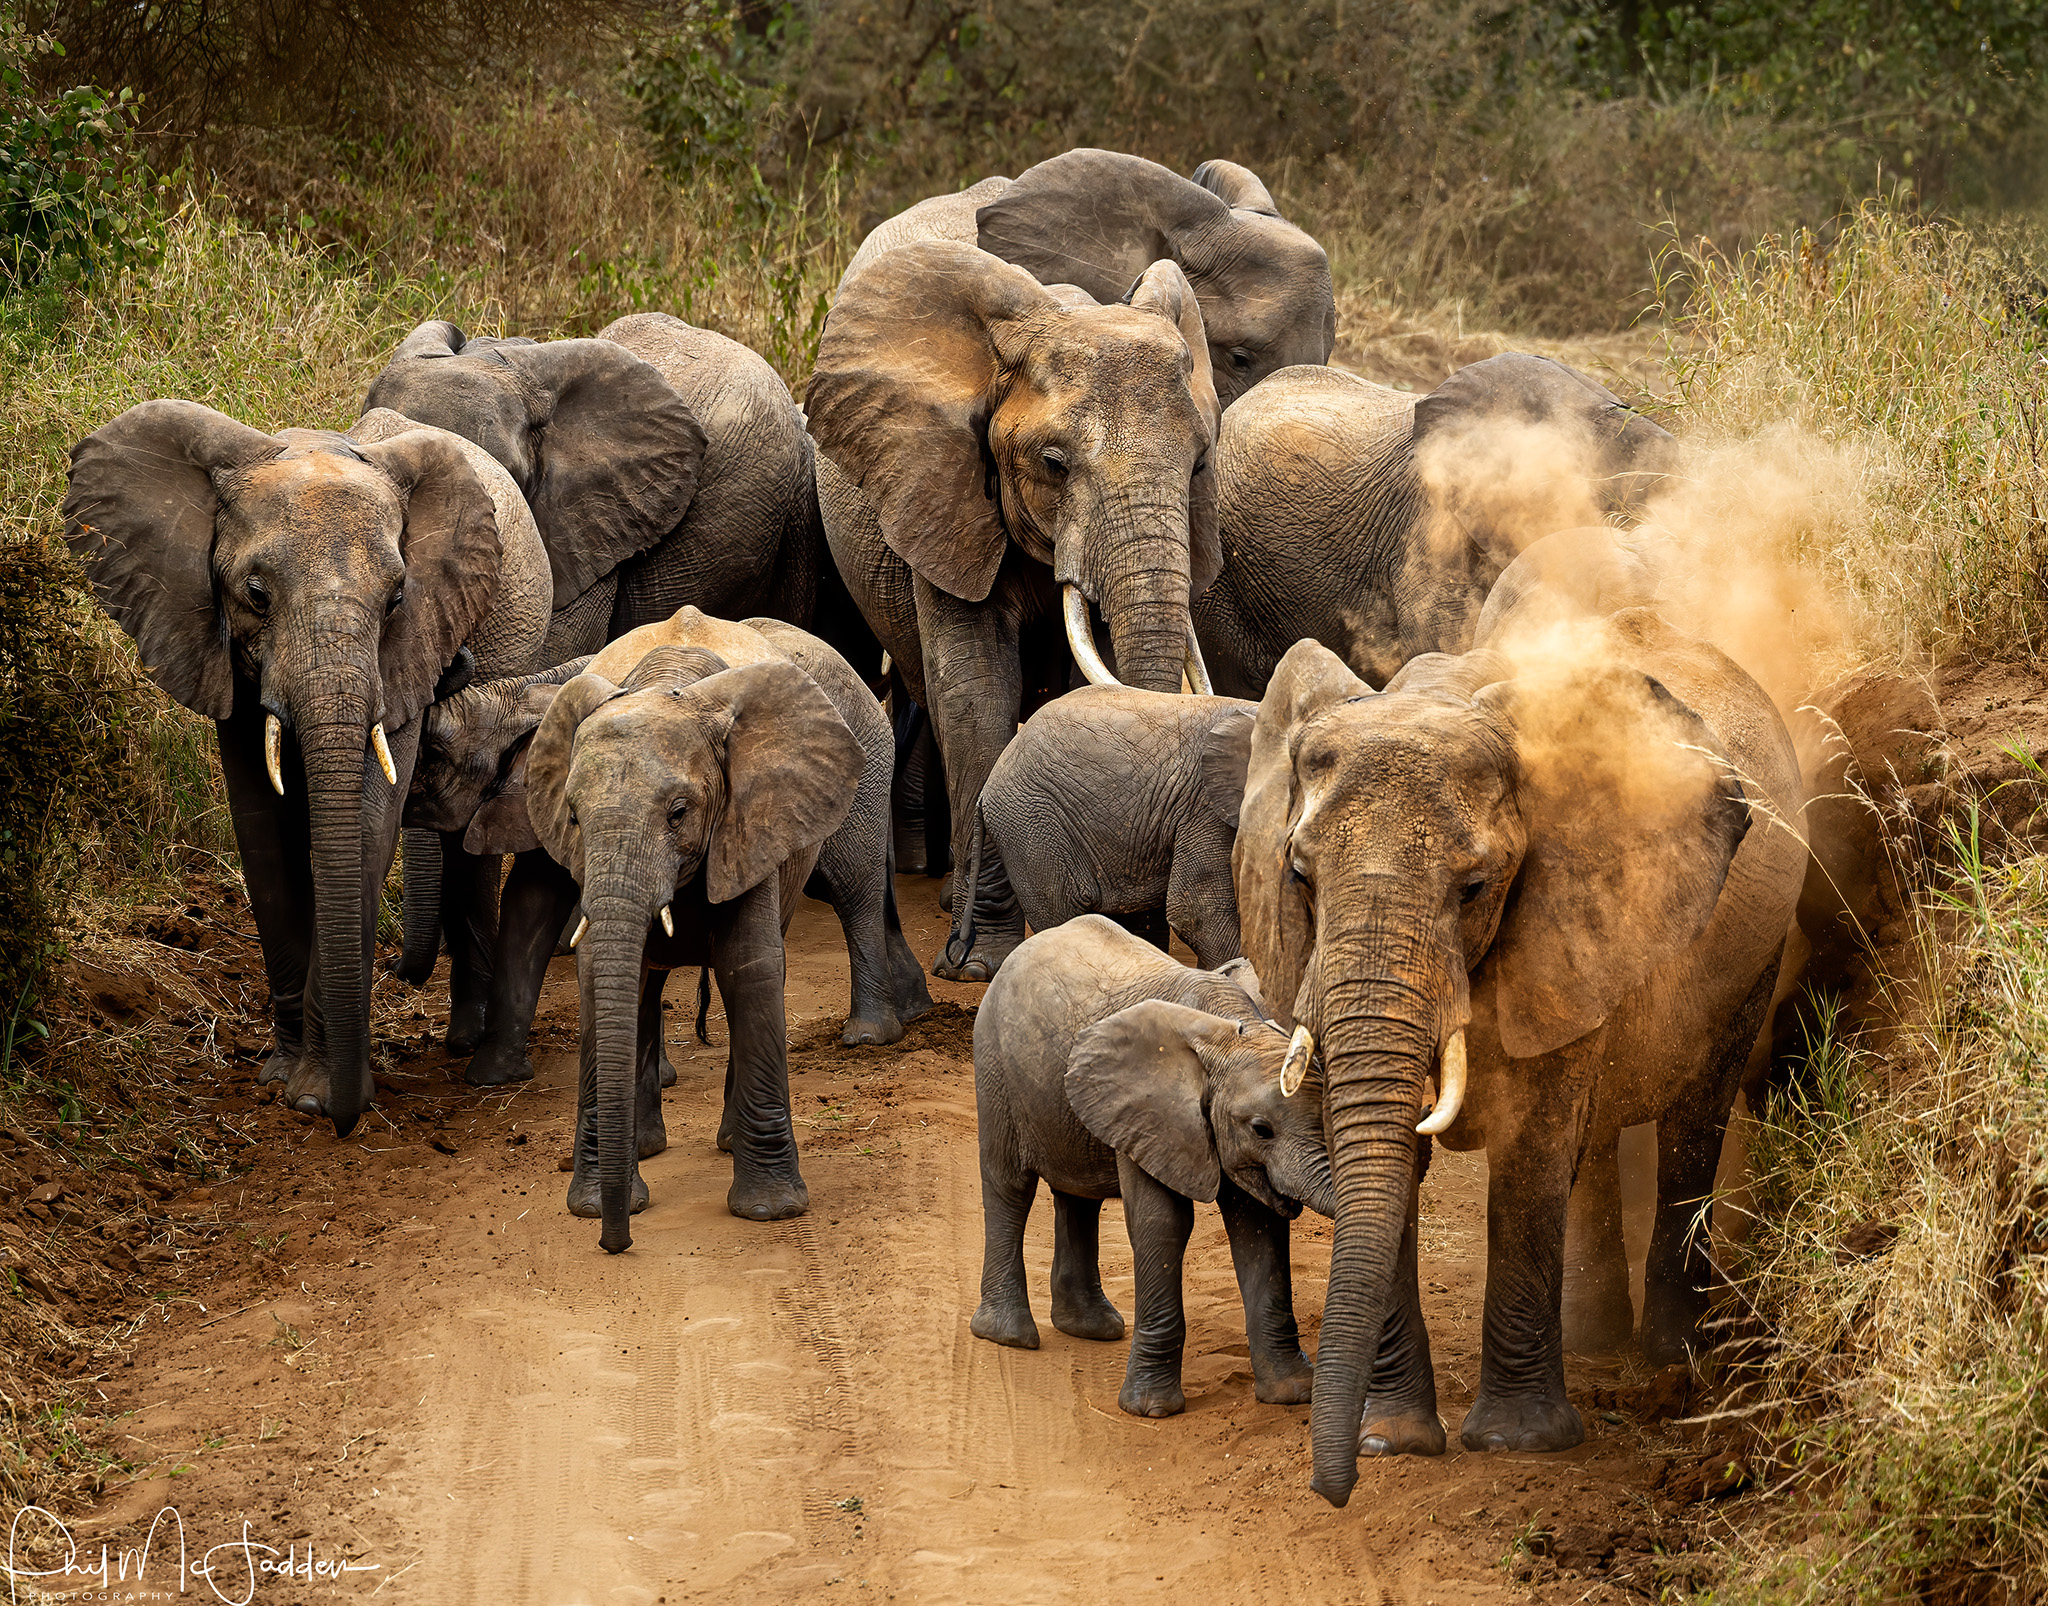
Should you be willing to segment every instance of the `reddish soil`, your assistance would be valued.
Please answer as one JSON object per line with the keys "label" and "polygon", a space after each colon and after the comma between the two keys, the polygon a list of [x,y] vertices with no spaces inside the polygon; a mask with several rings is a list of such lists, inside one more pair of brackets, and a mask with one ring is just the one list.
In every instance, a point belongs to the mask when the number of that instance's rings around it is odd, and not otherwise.
{"label": "reddish soil", "polygon": [[[1369,1463],[1347,1511],[1308,1492],[1307,1408],[1257,1404],[1221,1222],[1202,1210],[1189,1260],[1188,1412],[1168,1421],[1138,1421],[1116,1409],[1125,1348],[1045,1333],[1035,1354],[971,1339],[981,1248],[969,1013],[980,989],[934,983],[943,1003],[893,1049],[840,1049],[847,971],[830,911],[807,903],[791,938],[792,1083],[812,1212],[786,1225],[745,1224],[723,1209],[730,1163],[713,1148],[724,1055],[689,1038],[690,987],[673,988],[667,1152],[644,1167],[654,1196],[627,1255],[609,1258],[562,1203],[575,1062],[574,962],[557,960],[537,1035],[538,1080],[510,1091],[463,1089],[432,1037],[446,992],[378,980],[378,1021],[389,1064],[377,1110],[349,1140],[252,1096],[261,1026],[225,1018],[151,1064],[172,1107],[217,1129],[239,1172],[194,1189],[161,1168],[142,1174],[173,1199],[75,1167],[68,1203],[21,1203],[35,1158],[58,1141],[22,1133],[0,1239],[34,1265],[68,1265],[73,1287],[36,1289],[104,1457],[68,1527],[93,1566],[103,1544],[138,1545],[160,1509],[177,1511],[194,1561],[211,1546],[222,1599],[251,1600],[248,1560],[290,1560],[297,1576],[253,1579],[256,1602],[390,1599],[434,1606],[810,1599],[834,1587],[900,1601],[1092,1600],[1115,1594],[1208,1600],[1461,1602],[1649,1598],[1694,1577],[1706,1500],[1740,1489],[1747,1473],[1667,1419],[1691,1408],[1681,1374],[1644,1378],[1619,1365],[1571,1362],[1589,1442],[1561,1456],[1473,1456],[1454,1447],[1475,1380],[1483,1269],[1484,1156],[1439,1155],[1424,1191],[1424,1278],[1452,1451],[1441,1459]],[[105,956],[80,982],[106,1020],[140,1016],[209,977],[217,995],[246,996],[254,960],[232,913],[195,906],[146,972]],[[1296,1290],[1311,1351],[1327,1265],[1327,1223],[1296,1233]],[[920,954],[941,939],[935,882],[904,878],[905,919]],[[1105,1286],[1130,1311],[1130,1255],[1113,1205],[1104,1221]],[[1037,1306],[1046,1309],[1052,1212],[1040,1208],[1026,1246]],[[139,1599],[175,1599],[164,1526]],[[22,1528],[15,1565],[63,1556]]]}

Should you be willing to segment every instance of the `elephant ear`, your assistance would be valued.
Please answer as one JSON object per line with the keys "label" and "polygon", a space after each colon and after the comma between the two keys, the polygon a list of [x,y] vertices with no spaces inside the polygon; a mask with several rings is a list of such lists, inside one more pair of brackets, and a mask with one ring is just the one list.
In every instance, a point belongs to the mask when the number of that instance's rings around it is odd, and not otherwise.
{"label": "elephant ear", "polygon": [[1228,160],[1210,159],[1197,167],[1191,177],[1191,181],[1221,198],[1232,209],[1278,218],[1282,215],[1263,182],[1247,168]]}
{"label": "elephant ear", "polygon": [[549,553],[556,597],[576,597],[629,558],[657,544],[677,528],[694,497],[708,438],[692,410],[655,367],[615,343],[598,338],[532,343],[494,342],[491,353],[552,397],[529,500]]}
{"label": "elephant ear", "polygon": [[444,320],[430,320],[417,325],[393,352],[390,363],[417,357],[436,358],[451,357],[462,353],[468,338],[459,326]]}
{"label": "elephant ear", "polygon": [[1292,1029],[1296,1002],[1315,942],[1313,915],[1304,885],[1291,873],[1291,835],[1299,814],[1294,777],[1294,749],[1301,725],[1338,703],[1373,693],[1332,651],[1305,638],[1284,655],[1258,708],[1252,731],[1233,867],[1245,954],[1262,980],[1267,1008],[1282,1027]]}
{"label": "elephant ear", "polygon": [[512,740],[500,757],[501,778],[479,808],[466,831],[463,848],[473,855],[517,853],[542,847],[529,815],[527,802],[528,768],[533,737],[554,703],[561,686],[581,672],[591,660],[586,656],[525,678],[515,700],[515,712],[509,724]]}
{"label": "elephant ear", "polygon": [[1750,804],[1717,737],[1700,715],[1651,677],[1631,668],[1601,666],[1495,683],[1479,692],[1473,706],[1503,716],[1513,733],[1521,772],[1516,795],[1528,835],[1524,860],[1488,960],[1496,979],[1496,1006],[1502,1047],[1515,1059],[1542,1055],[1588,1034],[1659,966],[1691,944],[1709,924],[1734,856],[1751,824]]}
{"label": "elephant ear", "polygon": [[940,590],[967,601],[983,601],[993,586],[1008,541],[993,487],[986,437],[998,379],[997,337],[1008,323],[1057,310],[1057,303],[1029,274],[959,242],[927,241],[898,248],[880,257],[843,291],[828,317],[804,403],[811,435],[825,455],[874,502],[885,541],[911,568]]}
{"label": "elephant ear", "polygon": [[380,649],[387,726],[396,729],[409,722],[432,700],[439,680],[495,598],[499,573],[500,542],[495,504],[456,439],[435,431],[413,430],[384,441],[358,444],[354,450],[394,482],[406,504],[400,547],[406,570],[405,601],[386,618]]}
{"label": "elephant ear", "polygon": [[1104,304],[1118,300],[1146,266],[1163,258],[1180,259],[1178,243],[1194,233],[1226,224],[1230,208],[1219,196],[1158,164],[1129,154],[1085,148],[1067,152],[1030,168],[976,214],[980,248],[1022,268],[1044,283],[1064,282],[1078,286]]}
{"label": "elephant ear", "polygon": [[526,811],[540,846],[581,881],[582,866],[581,830],[572,819],[566,788],[577,729],[599,706],[623,694],[618,686],[602,676],[586,672],[571,678],[555,697],[527,748],[525,782]]}
{"label": "elephant ear", "polygon": [[285,443],[199,404],[181,400],[154,400],[134,406],[72,447],[69,489],[62,509],[68,546],[82,561],[102,608],[135,640],[141,662],[153,680],[178,702],[201,715],[225,720],[233,709],[233,666],[215,592],[212,558],[217,500],[216,477],[280,455]]}
{"label": "elephant ear", "polygon": [[1242,703],[1226,709],[1213,721],[1201,738],[1200,759],[1203,801],[1210,813],[1224,825],[1237,829],[1245,794],[1257,705]]}
{"label": "elephant ear", "polygon": [[724,808],[712,829],[705,859],[707,897],[714,903],[728,902],[756,886],[787,860],[820,844],[842,824],[852,806],[865,757],[859,743],[823,691],[796,664],[773,660],[724,671],[701,680],[685,695],[722,705],[727,719],[724,741],[727,793]]}
{"label": "elephant ear", "polygon": [[1184,1006],[1148,999],[1116,1013],[1082,1031],[1070,1052],[1064,1079],[1069,1105],[1097,1139],[1178,1194],[1204,1202],[1214,1201],[1220,1189],[1221,1165],[1207,1111],[1208,1071],[1198,1046],[1221,1031],[1235,1038],[1235,1024]]}

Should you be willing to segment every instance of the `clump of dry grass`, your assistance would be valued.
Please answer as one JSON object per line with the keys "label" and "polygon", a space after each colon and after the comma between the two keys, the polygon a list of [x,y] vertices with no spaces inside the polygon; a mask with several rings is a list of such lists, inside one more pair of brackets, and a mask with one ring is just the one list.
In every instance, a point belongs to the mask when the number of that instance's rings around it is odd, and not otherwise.
{"label": "clump of dry grass", "polygon": [[1834,515],[1790,523],[1779,556],[1821,579],[1843,610],[1858,653],[1912,664],[1967,656],[2038,657],[2048,646],[2048,397],[2041,380],[2048,357],[2048,303],[2024,237],[1979,235],[1868,203],[1828,231],[1767,236],[1752,249],[1730,257],[1705,242],[1671,246],[1661,264],[1664,297],[1683,311],[1674,326],[1678,427],[1701,447],[1805,463],[1794,474],[1832,482]]}
{"label": "clump of dry grass", "polygon": [[1774,1442],[1791,1503],[1735,1545],[1733,1575],[1714,1598],[1722,1602],[2039,1599],[2048,1588],[2048,1041],[2048,855],[1990,866],[1958,832],[1951,885],[1930,910],[1955,941],[1926,949],[1931,1017],[1876,1047],[1823,1032],[1801,1083],[1769,1105],[1750,1135],[1755,1226],[1729,1265],[1742,1332],[1768,1335],[1737,1373],[1751,1416]]}

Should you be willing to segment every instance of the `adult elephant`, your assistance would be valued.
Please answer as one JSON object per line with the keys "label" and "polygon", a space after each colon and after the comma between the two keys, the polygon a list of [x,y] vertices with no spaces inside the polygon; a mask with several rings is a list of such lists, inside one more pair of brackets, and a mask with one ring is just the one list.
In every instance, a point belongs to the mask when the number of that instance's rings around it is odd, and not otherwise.
{"label": "adult elephant", "polygon": [[345,1136],[372,1098],[368,1018],[370,967],[380,890],[393,853],[425,706],[470,673],[461,649],[500,596],[503,543],[493,501],[459,441],[437,430],[410,429],[378,441],[298,428],[270,435],[189,400],[154,400],[131,408],[74,447],[64,515],[68,542],[83,561],[102,606],[131,636],[152,679],[186,707],[215,720],[235,833],[271,989],[275,1049],[260,1079],[285,1082],[285,1097],[298,1110],[327,1114]]}
{"label": "adult elephant", "polygon": [[[930,710],[949,785],[955,862],[965,866],[976,798],[1022,715],[1026,690],[1064,690],[1071,673],[1057,625],[1087,678],[1173,692],[1188,668],[1204,687],[1189,606],[1218,570],[1209,455],[1217,413],[1200,310],[1182,272],[1169,261],[1146,267],[1123,305],[1099,306],[1075,290],[1054,294],[1027,273],[969,245],[931,240],[884,254],[846,287],[828,316],[806,405],[820,451],[819,492],[826,534],[840,573],[916,703]],[[989,863],[977,883],[984,929],[1003,930],[1010,896],[999,864]],[[933,971],[950,978],[987,980],[1001,957],[968,953],[951,940]],[[1107,621],[1116,670],[1106,666],[1094,642],[1091,606]],[[955,899],[955,929],[964,926],[969,900]]]}
{"label": "adult elephant", "polygon": [[1283,655],[1303,636],[1321,642],[1374,687],[1423,652],[1465,652],[1495,579],[1527,545],[1558,529],[1589,524],[1642,502],[1672,468],[1676,444],[1665,431],[1588,377],[1548,358],[1506,352],[1460,369],[1420,398],[1328,367],[1297,367],[1273,374],[1224,415],[1217,453],[1219,523],[1227,565],[1195,609],[1197,630],[1219,694],[1259,698]]}
{"label": "adult elephant", "polygon": [[1042,162],[1015,178],[991,177],[953,195],[928,198],[880,225],[864,240],[841,280],[840,295],[888,251],[923,241],[945,240],[972,245],[1028,271],[1043,284],[1075,284],[1100,303],[1117,302],[1154,261],[1170,260],[1182,270],[1200,305],[1218,402],[1225,408],[1270,373],[1290,365],[1327,363],[1335,341],[1334,297],[1328,259],[1314,238],[1284,219],[1259,177],[1240,165],[1215,159],[1201,164],[1190,179],[1135,155],[1082,147]]}
{"label": "adult elephant", "polygon": [[1440,1452],[1444,1443],[1416,1280],[1418,1132],[1489,1152],[1488,1274],[1479,1390],[1460,1433],[1468,1449],[1553,1450],[1580,1443],[1584,1428],[1565,1394],[1560,1308],[1568,1200],[1581,1155],[1632,1123],[1658,1122],[1659,1182],[1640,1341],[1654,1361],[1684,1356],[1704,1308],[1707,1260],[1699,1203],[1709,1195],[1728,1111],[1770,998],[1804,869],[1797,759],[1769,697],[1723,654],[1639,607],[1581,626],[1574,654],[1423,656],[1376,694],[1322,645],[1302,641],[1283,659],[1256,717],[1235,867],[1245,942],[1275,1016],[1322,1052],[1337,1207],[1313,1412],[1314,1488],[1337,1506],[1350,1498],[1359,1453]]}
{"label": "adult elephant", "polygon": [[[365,408],[386,407],[473,439],[499,460],[528,499],[553,567],[555,613],[537,668],[594,652],[634,628],[668,618],[688,604],[722,617],[771,616],[802,626],[811,622],[824,556],[813,481],[813,449],[794,401],[771,366],[744,345],[665,314],[644,312],[616,320],[592,339],[550,341],[470,337],[439,320],[415,328],[369,388]],[[406,833],[406,947],[400,974],[422,982],[433,968],[443,932],[486,924],[480,889],[490,880],[420,831]],[[475,1048],[483,1025],[473,1011],[451,1012],[449,1047],[463,1053]],[[465,896],[441,896],[441,866],[452,864]]]}

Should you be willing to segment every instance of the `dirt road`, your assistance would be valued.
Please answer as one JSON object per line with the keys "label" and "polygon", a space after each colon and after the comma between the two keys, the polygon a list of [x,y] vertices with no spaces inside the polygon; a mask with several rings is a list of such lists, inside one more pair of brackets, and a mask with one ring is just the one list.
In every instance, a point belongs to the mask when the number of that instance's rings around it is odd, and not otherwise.
{"label": "dirt road", "polygon": [[[1582,1571],[1556,1599],[1616,1598],[1627,1580],[1653,1592],[1691,1531],[1649,1492],[1660,1468],[1694,1452],[1657,1414],[1643,1379],[1573,1363],[1592,1437],[1563,1457],[1471,1456],[1455,1449],[1455,1426],[1472,1393],[1483,1270],[1484,1158],[1440,1155],[1424,1191],[1424,1282],[1453,1452],[1440,1460],[1368,1463],[1349,1509],[1334,1512],[1308,1491],[1307,1408],[1256,1404],[1229,1255],[1214,1210],[1200,1210],[1189,1260],[1188,1412],[1167,1422],[1134,1420],[1116,1409],[1125,1346],[1072,1340],[1043,1323],[1044,1348],[1018,1353],[970,1337],[982,1248],[968,1006],[981,989],[940,986],[944,1004],[891,1050],[840,1050],[846,967],[836,921],[808,903],[791,937],[792,1086],[812,1213],[786,1225],[745,1224],[723,1209],[730,1163],[714,1149],[724,1052],[688,1038],[689,987],[673,989],[667,1152],[643,1167],[653,1196],[628,1255],[609,1258],[561,1202],[573,1102],[575,1003],[572,961],[556,961],[532,1085],[485,1094],[452,1087],[437,1049],[400,1059],[379,1115],[346,1144],[272,1106],[258,1113],[272,1137],[251,1176],[184,1203],[193,1248],[182,1295],[146,1306],[128,1360],[93,1381],[122,1420],[136,1469],[73,1534],[135,1541],[159,1507],[175,1506],[196,1550],[241,1536],[351,1573],[254,1580],[254,1601],[389,1600],[443,1606],[862,1598],[930,1602],[1101,1600],[1459,1602],[1523,1599],[1579,1556]],[[1295,1284],[1311,1352],[1328,1258],[1327,1223],[1296,1229]],[[940,938],[935,883],[905,879],[906,922],[920,954]],[[1104,1286],[1130,1312],[1129,1250],[1113,1204],[1104,1218]],[[1026,1245],[1036,1306],[1046,1311],[1052,1211],[1042,1201]],[[249,1554],[231,1550],[215,1564],[225,1600]]]}

